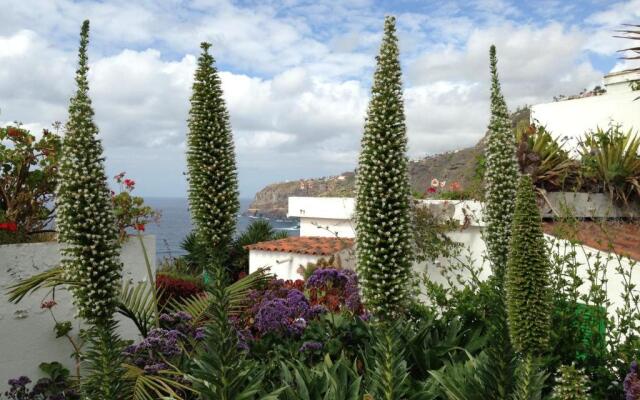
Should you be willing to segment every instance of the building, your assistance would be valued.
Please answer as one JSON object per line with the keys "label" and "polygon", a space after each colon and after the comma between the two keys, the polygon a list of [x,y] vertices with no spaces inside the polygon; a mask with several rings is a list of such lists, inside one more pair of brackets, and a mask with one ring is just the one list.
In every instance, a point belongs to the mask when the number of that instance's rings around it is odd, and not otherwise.
{"label": "building", "polygon": [[545,126],[550,133],[556,137],[568,137],[572,145],[586,133],[599,127],[606,129],[611,123],[620,124],[625,131],[631,129],[640,131],[640,100],[633,101],[640,96],[640,91],[632,89],[632,82],[640,83],[640,70],[628,70],[609,74],[604,77],[604,94],[585,96],[531,106],[531,120]]}
{"label": "building", "polygon": [[[258,243],[247,247],[250,251],[250,272],[262,267],[268,267],[281,279],[302,279],[299,269],[322,258],[339,257],[343,268],[354,269],[356,264],[354,245],[355,232],[353,218],[355,203],[354,198],[290,197],[288,216],[300,218],[300,237]],[[583,293],[588,293],[588,276],[598,267],[602,278],[607,280],[606,289],[611,300],[610,313],[624,304],[620,295],[626,283],[617,270],[632,270],[640,259],[640,226],[637,222],[625,223],[615,223],[605,230],[599,221],[582,221],[577,230],[576,242],[561,239],[559,222],[547,221],[543,226],[548,241],[553,252],[560,257],[572,255],[576,264],[580,266],[578,273],[584,282],[580,289]],[[446,270],[465,279],[469,278],[473,272],[478,279],[485,279],[491,274],[486,259],[486,249],[483,239],[482,203],[475,201],[420,200],[421,206],[429,208],[436,217],[455,220],[460,227],[447,233],[452,240],[462,244],[463,250],[457,257],[449,259],[445,258],[414,264],[413,269],[417,276],[426,272],[433,281],[447,285],[452,284],[442,272]],[[640,287],[640,275],[636,272],[633,276],[633,283]],[[577,210],[590,210],[586,207],[578,207]]]}

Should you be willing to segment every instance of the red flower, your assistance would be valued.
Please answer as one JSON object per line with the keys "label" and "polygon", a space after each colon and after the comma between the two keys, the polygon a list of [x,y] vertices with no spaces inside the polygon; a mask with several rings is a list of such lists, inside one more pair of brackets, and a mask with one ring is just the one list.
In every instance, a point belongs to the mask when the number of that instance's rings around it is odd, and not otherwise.
{"label": "red flower", "polygon": [[6,230],[12,232],[16,232],[17,230],[17,224],[14,222],[3,222],[5,223],[0,223],[0,230]]}
{"label": "red flower", "polygon": [[127,188],[133,188],[134,184],[135,186],[135,181],[134,181],[130,179],[126,179],[125,178],[124,183]]}
{"label": "red flower", "polygon": [[434,187],[429,187],[427,190],[428,193],[436,193],[437,191],[438,190]]}
{"label": "red flower", "polygon": [[138,223],[134,225],[134,227],[137,231],[144,232],[145,230],[145,224],[141,223]]}
{"label": "red flower", "polygon": [[44,309],[49,309],[53,308],[57,304],[55,300],[51,299],[52,300],[43,301],[41,304],[41,308]]}
{"label": "red flower", "polygon": [[9,137],[18,137],[22,136],[22,132],[20,130],[10,127],[8,128],[7,129],[7,133]]}

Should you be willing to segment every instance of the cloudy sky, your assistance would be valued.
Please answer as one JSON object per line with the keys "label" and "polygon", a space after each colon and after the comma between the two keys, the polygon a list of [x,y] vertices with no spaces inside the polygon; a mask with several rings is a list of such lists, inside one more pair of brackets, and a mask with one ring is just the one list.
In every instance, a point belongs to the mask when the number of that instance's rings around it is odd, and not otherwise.
{"label": "cloudy sky", "polygon": [[537,0],[533,1],[481,0],[440,1],[424,0],[375,1],[371,0],[246,0],[240,1],[216,0],[0,0],[0,125],[18,120],[36,132],[56,121],[65,121],[68,101],[74,89],[74,73],[79,30],[82,20],[91,19],[90,72],[91,94],[106,153],[108,174],[124,171],[137,180],[140,195],[185,197],[185,137],[190,89],[200,41],[211,41],[221,75],[234,131],[239,170],[241,196],[250,197],[266,183],[337,174],[355,167],[377,48],[380,41],[384,15],[397,15],[404,79],[410,156],[414,158],[473,145],[480,139],[488,122],[488,48],[492,42],[498,47],[499,69],[509,107],[550,101],[554,95],[575,93],[601,83],[602,75],[621,66],[615,51],[627,44],[611,35],[623,22],[640,22],[640,0],[624,1],[598,0]]}

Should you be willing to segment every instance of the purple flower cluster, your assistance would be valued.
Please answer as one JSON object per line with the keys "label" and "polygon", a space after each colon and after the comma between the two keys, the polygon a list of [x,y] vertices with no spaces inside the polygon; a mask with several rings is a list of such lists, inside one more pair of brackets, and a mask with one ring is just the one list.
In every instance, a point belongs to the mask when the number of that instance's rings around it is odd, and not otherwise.
{"label": "purple flower cluster", "polygon": [[63,386],[64,382],[54,381],[48,378],[41,378],[30,390],[27,386],[33,381],[26,376],[22,376],[8,380],[9,390],[3,393],[8,400],[74,400],[80,398],[78,393],[73,389]]}
{"label": "purple flower cluster", "polygon": [[638,375],[638,365],[637,361],[633,361],[631,364],[629,373],[627,374],[623,383],[623,386],[625,394],[625,400],[640,400],[640,378]]}
{"label": "purple flower cluster", "polygon": [[321,350],[323,347],[323,343],[315,341],[305,341],[299,350],[300,352],[317,351]]}
{"label": "purple flower cluster", "polygon": [[[327,268],[321,268],[314,271],[308,279],[306,283],[306,288],[326,291],[330,296],[338,295],[344,303],[344,306],[353,313],[360,313],[362,310],[362,304],[359,291],[357,274],[351,270]],[[334,309],[338,308],[334,300],[329,297],[326,301],[330,309]]]}
{"label": "purple flower cluster", "polygon": [[203,328],[195,328],[190,322],[192,318],[188,313],[180,312],[171,314],[161,314],[160,319],[162,327],[151,330],[145,338],[139,343],[129,346],[124,350],[124,354],[130,362],[142,369],[147,373],[151,374],[155,374],[159,371],[168,367],[163,360],[179,356],[184,348],[189,348],[191,340],[201,340],[205,337]]}
{"label": "purple flower cluster", "polygon": [[289,289],[284,298],[267,296],[264,296],[255,314],[254,327],[260,335],[274,332],[294,336],[299,336],[303,332],[307,325],[307,321],[315,317],[325,310],[321,307],[311,306],[303,293],[296,289]]}

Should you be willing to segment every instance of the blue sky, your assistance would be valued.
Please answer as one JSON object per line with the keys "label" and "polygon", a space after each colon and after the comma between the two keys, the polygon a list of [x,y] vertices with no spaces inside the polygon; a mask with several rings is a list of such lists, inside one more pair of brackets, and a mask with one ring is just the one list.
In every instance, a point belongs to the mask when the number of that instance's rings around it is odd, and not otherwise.
{"label": "blue sky", "polygon": [[397,15],[403,70],[410,156],[414,158],[473,145],[483,136],[488,120],[488,47],[492,42],[498,46],[499,68],[509,107],[550,101],[554,95],[575,93],[601,83],[602,76],[611,70],[624,68],[615,51],[627,44],[611,35],[623,22],[640,22],[640,1],[518,1],[496,0],[456,1],[302,1],[114,0],[110,1],[32,0],[0,0],[0,125],[17,120],[36,131],[66,117],[67,102],[73,91],[73,79],[79,27],[84,18],[91,19],[90,84],[98,123],[105,146],[109,175],[125,171],[138,182],[139,193],[149,196],[185,196],[184,142],[191,81],[201,40],[212,42],[232,120],[238,159],[241,195],[250,198],[260,187],[272,182],[338,174],[355,167],[373,67],[385,14]]}

